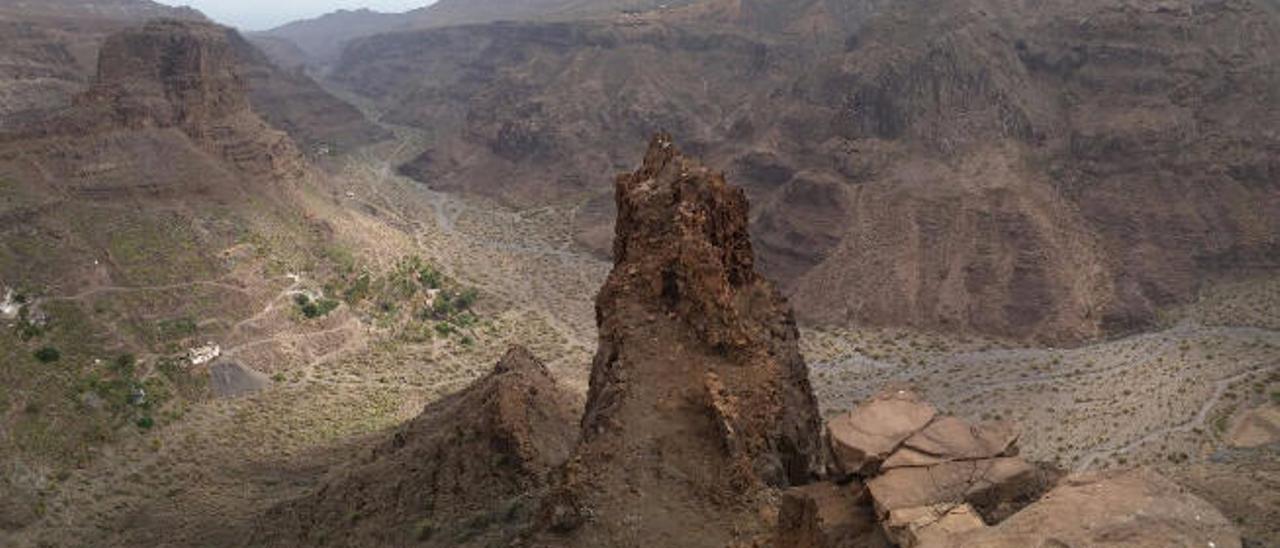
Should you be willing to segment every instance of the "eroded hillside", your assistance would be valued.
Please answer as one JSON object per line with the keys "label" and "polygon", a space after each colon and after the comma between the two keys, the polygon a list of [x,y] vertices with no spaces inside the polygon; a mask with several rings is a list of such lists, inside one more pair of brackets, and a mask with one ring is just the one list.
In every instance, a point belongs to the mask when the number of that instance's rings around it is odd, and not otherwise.
{"label": "eroded hillside", "polygon": [[625,165],[624,144],[661,128],[686,138],[692,151],[728,169],[756,199],[754,234],[766,272],[783,280],[805,319],[825,324],[902,325],[1072,342],[1152,326],[1160,310],[1191,301],[1204,279],[1276,267],[1275,135],[1276,53],[1273,46],[1280,24],[1272,7],[1250,0],[1206,4],[1054,2],[1033,8],[998,2],[859,4],[838,10],[816,2],[785,17],[765,17],[769,3],[707,4],[550,22],[530,21],[391,33],[354,40],[345,50],[330,80],[374,102],[383,116],[431,131],[423,153],[403,171],[437,188],[461,190],[519,206],[576,203],[582,243],[606,253],[611,216],[606,192],[592,176]]}

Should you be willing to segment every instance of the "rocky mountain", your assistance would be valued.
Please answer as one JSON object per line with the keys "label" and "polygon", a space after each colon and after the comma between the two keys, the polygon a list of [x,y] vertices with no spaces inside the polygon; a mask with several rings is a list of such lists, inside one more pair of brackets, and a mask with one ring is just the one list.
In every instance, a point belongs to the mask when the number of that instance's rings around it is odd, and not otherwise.
{"label": "rocky mountain", "polygon": [[[293,546],[326,543],[347,546],[408,545],[416,543],[435,546],[494,545],[515,537],[536,508],[535,498],[546,488],[547,474],[566,460],[579,434],[573,426],[581,401],[556,383],[544,365],[523,348],[512,348],[490,373],[465,389],[429,405],[416,419],[398,428],[370,450],[363,460],[335,473],[315,495],[275,508],[264,519],[251,544],[265,546]],[[352,512],[360,516],[351,523]]]}
{"label": "rocky mountain", "polygon": [[[120,0],[112,2],[0,2],[0,40],[6,47],[0,61],[0,112],[5,114],[0,123],[0,130],[14,128],[17,124],[40,120],[51,112],[65,108],[91,84],[99,66],[99,51],[108,35],[154,18],[203,21],[205,16],[188,8],[172,8],[144,0]],[[299,72],[280,69],[234,31],[228,31],[235,55],[247,79],[252,108],[272,124],[287,131],[309,150],[325,144],[330,150],[383,139],[386,133],[367,121],[355,108],[333,97],[307,76]]]}
{"label": "rocky mountain", "polygon": [[287,67],[301,62],[320,69],[327,69],[338,60],[349,43],[361,38],[383,34],[432,28],[476,25],[501,22],[542,21],[571,21],[585,19],[606,19],[621,16],[634,17],[642,14],[677,9],[697,2],[689,0],[662,1],[654,0],[542,0],[525,1],[506,0],[442,0],[402,13],[384,13],[365,9],[336,11],[318,17],[292,22],[264,32],[254,33],[251,37],[279,63]]}
{"label": "rocky mountain", "polygon": [[614,268],[595,301],[600,342],[592,368],[590,390],[582,425],[582,441],[559,476],[544,509],[537,545],[576,546],[671,544],[722,546],[747,538],[759,529],[762,498],[771,489],[801,484],[821,473],[825,465],[815,401],[798,347],[798,332],[787,302],[756,271],[748,232],[746,195],[680,152],[667,135],[653,139],[640,169],[618,179],[616,186],[618,212]]}
{"label": "rocky mountain", "polygon": [[414,18],[411,14],[395,14],[378,12],[366,9],[353,10],[340,10],[314,18],[292,22],[267,31],[249,34],[249,38],[270,55],[272,59],[283,66],[290,67],[300,64],[322,66],[338,56],[347,43],[353,39],[407,28]]}
{"label": "rocky mountain", "polygon": [[149,0],[96,0],[92,2],[77,0],[2,0],[0,4],[0,9],[10,16],[68,17],[88,17],[96,19],[131,21],[159,18],[168,18],[198,21],[207,21],[204,15],[187,6],[174,7]]}
{"label": "rocky mountain", "polygon": [[[0,450],[5,463],[0,489],[10,501],[0,506],[0,538],[40,517],[31,513],[43,484],[32,480],[83,465],[136,424],[151,428],[162,411],[206,398],[185,354],[196,336],[239,329],[224,321],[197,325],[194,315],[235,317],[244,308],[252,287],[272,287],[276,273],[251,266],[257,253],[274,255],[277,269],[329,268],[322,251],[342,242],[365,246],[365,233],[353,227],[352,215],[326,201],[325,182],[286,133],[272,127],[253,111],[233,31],[210,23],[169,19],[123,29],[104,38],[93,82],[68,105],[0,133],[0,278],[7,292],[0,348],[0,408],[28,410],[7,416],[0,430]],[[138,356],[151,358],[143,371]]]}
{"label": "rocky mountain", "polygon": [[64,107],[77,94],[83,91],[96,71],[97,51],[104,37],[127,26],[153,18],[204,20],[204,15],[187,8],[173,8],[145,0],[116,0],[90,3],[65,0],[35,1],[6,0],[0,3],[0,54],[0,114],[0,130],[13,124],[14,118]]}
{"label": "rocky mountain", "polygon": [[807,2],[791,10],[772,2],[702,2],[659,9],[397,32],[352,40],[335,66],[330,80],[374,102],[388,119],[431,130],[435,138],[403,172],[435,187],[481,194],[517,206],[577,203],[580,242],[607,254],[612,215],[606,190],[593,183],[592,174],[625,166],[624,144],[661,128],[682,136],[691,152],[727,168],[754,198],[753,233],[766,274],[782,281],[805,320],[824,324],[903,325],[1053,341],[1074,341],[1151,326],[1159,311],[1193,299],[1204,279],[1276,268],[1275,133],[1277,56],[1273,46],[1280,24],[1274,5],[1254,0],[1152,4],[1061,0],[1032,6],[1002,0],[944,3]]}
{"label": "rocky mountain", "polygon": [[526,349],[511,349],[491,373],[431,405],[410,423],[383,434],[354,462],[336,467],[319,487],[268,512],[258,523],[251,545],[602,546],[774,546],[779,548],[1029,546],[1068,542],[1091,546],[1241,546],[1240,532],[1217,508],[1146,468],[1073,474],[1020,457],[1018,425],[1002,420],[977,423],[943,413],[909,389],[890,388],[821,423],[788,302],[755,270],[745,192],[681,153],[666,134],[652,140],[641,167],[616,179],[618,217],[613,268],[595,300],[599,339],[582,420],[573,423],[579,406]]}
{"label": "rocky mountain", "polygon": [[389,132],[366,119],[363,113],[350,104],[336,98],[324,89],[299,66],[288,69],[280,68],[261,50],[234,31],[228,37],[246,81],[251,107],[271,125],[286,132],[309,152],[323,152],[332,153],[351,149],[388,138]]}

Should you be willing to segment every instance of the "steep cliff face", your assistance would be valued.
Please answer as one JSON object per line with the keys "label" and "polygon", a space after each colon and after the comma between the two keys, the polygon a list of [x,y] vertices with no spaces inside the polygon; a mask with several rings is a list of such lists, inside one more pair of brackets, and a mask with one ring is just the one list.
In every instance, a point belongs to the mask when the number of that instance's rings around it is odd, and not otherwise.
{"label": "steep cliff face", "polygon": [[12,130],[24,121],[36,118],[52,110],[63,108],[87,88],[95,73],[97,52],[104,37],[133,24],[159,17],[199,21],[205,19],[199,12],[186,8],[175,8],[144,0],[115,0],[91,3],[55,0],[37,2],[14,0],[1,0],[0,5],[0,66],[0,131]]}
{"label": "steep cliff face", "polygon": [[820,424],[804,361],[798,353],[796,328],[786,301],[756,272],[747,226],[747,201],[742,191],[727,185],[723,178],[682,155],[667,136],[654,139],[640,169],[617,180],[618,221],[614,268],[596,300],[601,343],[593,366],[581,442],[544,507],[541,544],[578,546],[672,544],[688,546],[722,546],[757,533],[769,489],[805,482],[823,470]]}
{"label": "steep cliff face", "polygon": [[177,128],[207,150],[249,173],[280,178],[293,178],[301,175],[303,168],[301,155],[287,135],[270,127],[250,109],[246,85],[232,45],[235,30],[210,24],[162,20],[113,35],[106,40],[99,57],[99,71],[92,88],[79,102],[93,114],[75,113],[78,117],[102,124],[90,117],[103,113],[112,121],[103,129]]}
{"label": "steep cliff face", "polygon": [[[10,131],[38,123],[52,113],[65,108],[99,79],[100,53],[108,37],[149,20],[160,18],[172,21],[205,22],[202,14],[188,8],[172,8],[143,0],[120,0],[109,2],[0,2],[0,43],[4,52],[0,59],[0,131]],[[280,69],[234,31],[227,30],[225,39],[247,91],[250,108],[274,127],[285,131],[305,148],[347,149],[385,138],[388,134],[366,120],[354,107],[335,98],[302,72]],[[121,71],[131,70],[112,60],[109,65]],[[137,60],[146,63],[157,59]],[[121,51],[109,54],[119,56]]]}
{"label": "steep cliff face", "polygon": [[229,29],[212,25],[199,25],[175,21],[156,21],[136,29],[112,35],[106,41],[99,55],[98,72],[89,101],[100,100],[110,102],[120,123],[131,128],[151,126],[166,127],[178,126],[197,138],[207,134],[214,122],[247,111],[249,105],[243,79],[237,68],[228,38]]}
{"label": "steep cliff face", "polygon": [[[831,120],[787,139],[820,155],[850,181],[861,205],[849,211],[850,232],[841,247],[789,288],[817,319],[970,327],[996,333],[1070,340],[1149,325],[1158,309],[1190,299],[1208,276],[1277,267],[1274,158],[1277,111],[1271,107],[1280,55],[1273,46],[1280,24],[1272,11],[1256,2],[1236,1],[1209,5],[1076,2],[1049,3],[1032,9],[1001,1],[961,5],[920,2],[895,5],[859,34],[856,49],[823,64],[800,89],[809,109],[796,108],[795,121]],[[881,302],[865,283],[886,272],[897,303]]]}
{"label": "steep cliff face", "polygon": [[890,324],[1071,342],[1148,326],[1162,308],[1191,300],[1206,278],[1277,268],[1276,128],[1280,22],[1274,5],[1255,0],[1196,3],[1057,1],[1030,6],[1009,0],[912,2],[705,2],[575,21],[493,24],[374,36],[349,47],[333,78],[381,104],[399,120],[432,129],[437,137],[403,172],[439,187],[483,194],[517,205],[552,202],[582,204],[577,226],[584,244],[608,254],[608,202],[590,174],[625,162],[624,138],[662,128],[681,136],[692,152],[728,169],[754,199],[753,227],[762,269],[798,301],[803,320],[827,323]]}
{"label": "steep cliff face", "polygon": [[[512,348],[491,373],[464,390],[428,406],[421,415],[381,441],[358,462],[336,472],[315,495],[278,507],[265,516],[251,544],[263,546],[294,546],[324,543],[343,546],[481,546],[506,545],[529,519],[549,471],[566,460],[578,435],[573,425],[581,402],[557,384],[543,364],[523,348]],[[349,519],[353,512],[360,516],[354,523]]]}
{"label": "steep cliff face", "polygon": [[228,39],[247,88],[251,109],[272,126],[285,132],[309,153],[326,150],[330,153],[342,152],[389,138],[390,133],[370,121],[355,107],[333,96],[307,75],[302,67],[283,68],[272,62],[267,55],[237,33],[229,33]]}
{"label": "steep cliff face", "polygon": [[356,41],[347,50],[332,79],[384,105],[389,120],[432,129],[441,137],[403,170],[437,188],[474,192],[515,205],[609,193],[596,182],[599,173],[619,170],[628,165],[631,153],[625,143],[640,141],[662,129],[683,136],[691,149],[701,151],[722,140],[728,125],[745,113],[760,107],[758,91],[782,84],[787,58],[756,39],[731,32],[700,31],[658,23],[629,24],[591,21],[554,23],[503,23],[383,35]]}

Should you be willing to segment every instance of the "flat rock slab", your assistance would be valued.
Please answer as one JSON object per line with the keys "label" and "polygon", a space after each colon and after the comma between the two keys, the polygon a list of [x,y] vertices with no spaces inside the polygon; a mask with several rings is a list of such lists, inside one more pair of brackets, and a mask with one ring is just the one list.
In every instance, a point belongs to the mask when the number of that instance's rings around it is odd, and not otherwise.
{"label": "flat rock slab", "polygon": [[898,390],[879,395],[861,404],[851,411],[830,420],[827,425],[831,448],[838,468],[845,474],[867,474],[875,471],[880,464],[907,439],[930,424],[938,413],[933,406],[920,400],[913,392]]}
{"label": "flat rock slab", "polygon": [[883,463],[882,468],[887,469],[908,466],[928,466],[958,460],[975,460],[1015,455],[1018,436],[1016,428],[1012,423],[1003,421],[973,425],[955,416],[938,417],[923,430],[913,435],[904,442],[902,448],[895,452]]}
{"label": "flat rock slab", "polygon": [[883,525],[890,539],[902,548],[926,548],[944,546],[955,536],[967,532],[985,529],[986,524],[974,509],[968,504],[946,504],[926,507],[903,509],[895,512]]}
{"label": "flat rock slab", "polygon": [[236,362],[223,361],[213,364],[209,370],[212,391],[217,398],[234,398],[246,396],[263,390],[270,385],[271,381],[265,374],[246,367]]}
{"label": "flat rock slab", "polygon": [[1039,475],[1036,468],[1022,459],[1015,456],[975,461],[955,461],[928,467],[911,467],[890,469],[867,483],[878,513],[891,519],[893,512],[904,509],[928,507],[940,504],[958,504],[967,502],[980,507],[988,507],[1035,492],[1039,487]]}
{"label": "flat rock slab", "polygon": [[950,548],[1018,548],[1037,547],[1154,548],[1187,547],[1240,548],[1242,544],[1238,530],[1212,505],[1192,495],[1174,483],[1148,470],[1139,469],[1090,473],[1069,477],[1038,501],[993,527],[956,535],[940,546]]}

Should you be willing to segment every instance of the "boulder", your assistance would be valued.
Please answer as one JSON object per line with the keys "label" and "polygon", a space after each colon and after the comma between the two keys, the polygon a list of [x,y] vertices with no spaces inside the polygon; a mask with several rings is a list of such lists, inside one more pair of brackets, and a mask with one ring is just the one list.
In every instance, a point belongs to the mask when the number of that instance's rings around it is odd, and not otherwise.
{"label": "boulder", "polygon": [[823,482],[790,489],[783,493],[779,514],[777,536],[774,543],[775,548],[855,548],[889,546],[876,522],[875,516],[868,502],[864,486],[859,483],[840,485],[829,482]]}
{"label": "boulder", "polygon": [[927,467],[908,467],[891,469],[867,482],[879,516],[892,519],[895,511],[950,503],[955,504],[966,502],[980,508],[990,508],[1010,500],[1033,496],[1041,487],[1040,475],[1034,466],[1016,456],[973,461],[954,461]]}
{"label": "boulder", "polygon": [[896,511],[883,525],[889,539],[902,548],[925,548],[946,545],[949,540],[957,535],[971,531],[985,529],[987,526],[972,506],[965,504],[941,504],[925,507],[909,508]]}
{"label": "boulder", "polygon": [[868,475],[874,473],[882,462],[901,446],[903,442],[930,424],[937,414],[936,409],[912,392],[905,390],[893,390],[876,396],[847,413],[830,420],[827,425],[827,429],[835,466],[846,475]]}
{"label": "boulder", "polygon": [[957,548],[1106,547],[1147,548],[1190,547],[1238,548],[1242,545],[1239,533],[1229,520],[1211,505],[1170,481],[1152,472],[1140,469],[1088,473],[1068,478],[1038,501],[993,527],[955,535],[939,546]]}
{"label": "boulder", "polygon": [[956,417],[948,416],[937,418],[924,429],[907,439],[899,450],[894,453],[883,463],[882,468],[887,469],[909,466],[927,466],[960,460],[979,460],[1017,454],[1016,444],[1018,435],[1014,424],[1002,421],[974,425]]}

